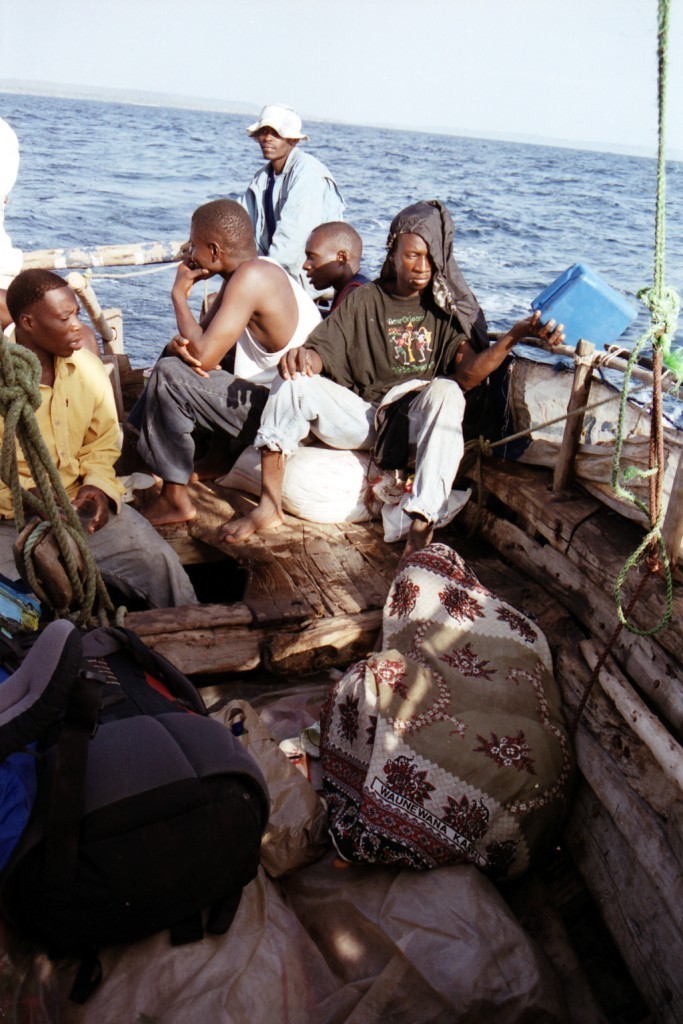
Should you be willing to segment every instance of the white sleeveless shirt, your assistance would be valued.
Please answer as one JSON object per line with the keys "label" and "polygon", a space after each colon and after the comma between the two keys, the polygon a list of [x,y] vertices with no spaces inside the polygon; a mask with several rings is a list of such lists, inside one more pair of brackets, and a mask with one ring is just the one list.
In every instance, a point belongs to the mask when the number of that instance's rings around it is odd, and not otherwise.
{"label": "white sleeveless shirt", "polygon": [[[290,284],[297,304],[298,320],[294,333],[288,343],[276,352],[267,351],[252,335],[247,327],[236,343],[234,373],[236,377],[269,387],[276,375],[279,361],[283,354],[288,350],[302,345],[310,333],[321,322],[321,316],[318,308],[299,283],[280,267]],[[257,257],[261,260],[280,266],[276,261],[268,257]]]}

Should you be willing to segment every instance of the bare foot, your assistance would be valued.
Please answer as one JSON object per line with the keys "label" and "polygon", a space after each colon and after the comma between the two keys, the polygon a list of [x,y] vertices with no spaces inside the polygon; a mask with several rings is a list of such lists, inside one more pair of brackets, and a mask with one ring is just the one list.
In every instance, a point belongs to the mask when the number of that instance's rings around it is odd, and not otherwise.
{"label": "bare foot", "polygon": [[188,498],[185,502],[175,503],[163,491],[161,494],[144,505],[140,510],[152,525],[159,526],[188,522],[196,518],[197,514],[196,510]]}
{"label": "bare foot", "polygon": [[259,505],[246,516],[238,520],[234,520],[226,524],[219,529],[219,540],[229,543],[235,543],[244,541],[255,533],[265,532],[282,524],[283,520],[281,512],[271,505],[263,507]]}
{"label": "bare foot", "polygon": [[401,560],[401,564],[414,552],[422,549],[431,543],[434,531],[433,525],[421,517],[416,516],[412,520],[411,526],[408,534],[405,548]]}

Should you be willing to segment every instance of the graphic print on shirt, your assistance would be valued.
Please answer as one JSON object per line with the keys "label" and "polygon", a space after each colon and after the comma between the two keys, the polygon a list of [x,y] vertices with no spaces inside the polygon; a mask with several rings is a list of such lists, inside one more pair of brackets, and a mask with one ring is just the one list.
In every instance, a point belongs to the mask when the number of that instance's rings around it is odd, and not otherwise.
{"label": "graphic print on shirt", "polygon": [[432,352],[433,348],[432,332],[423,326],[426,313],[413,311],[412,315],[386,318],[386,334],[389,359],[393,372],[398,375],[427,373],[433,366]]}

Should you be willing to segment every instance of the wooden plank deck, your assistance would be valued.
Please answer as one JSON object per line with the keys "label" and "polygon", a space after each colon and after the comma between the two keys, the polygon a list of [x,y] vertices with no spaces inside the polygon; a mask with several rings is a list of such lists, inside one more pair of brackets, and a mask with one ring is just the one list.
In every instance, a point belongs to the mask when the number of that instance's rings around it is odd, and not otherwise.
{"label": "wooden plank deck", "polygon": [[[344,665],[372,651],[380,625],[384,603],[404,545],[384,543],[381,521],[356,524],[312,524],[287,515],[281,528],[237,545],[218,541],[219,526],[253,507],[253,498],[206,483],[193,485],[192,496],[199,514],[190,524],[164,528],[162,532],[186,564],[216,562],[216,578],[225,564],[226,596],[216,595],[220,603],[191,608],[129,614],[129,625],[188,674],[249,671],[260,666],[277,673],[304,673]],[[604,596],[594,610],[607,635],[614,626],[612,586],[627,556],[636,548],[641,529],[579,491],[552,494],[552,471],[493,459],[483,466],[483,481],[488,493],[502,502],[526,533],[570,561],[582,577],[576,601],[587,608],[586,585]],[[683,646],[677,624],[683,611],[683,593],[675,587],[673,621],[657,636],[658,646],[680,662]],[[642,596],[633,618],[643,627],[655,622],[662,609],[661,586],[653,585]],[[473,503],[439,536],[457,548],[476,518]],[[572,588],[550,557],[541,574],[560,572],[560,578],[546,581],[561,588],[565,602]],[[230,600],[228,583],[241,572],[247,579],[239,600]],[[626,583],[626,601],[638,582],[637,573]],[[671,668],[666,660],[660,668],[663,680]],[[629,645],[635,650],[644,644],[629,637]],[[501,597],[506,597],[504,581],[500,582]],[[487,537],[483,522],[480,535]]]}
{"label": "wooden plank deck", "polygon": [[190,523],[160,529],[185,564],[218,560],[217,573],[223,560],[227,579],[236,566],[246,572],[246,584],[240,602],[132,613],[127,618],[127,625],[189,675],[247,671],[260,666],[278,674],[303,673],[346,664],[372,651],[381,623],[383,605],[402,551],[402,544],[385,544],[380,521],[357,524],[313,524],[286,515],[284,524],[276,530],[240,544],[224,544],[218,538],[219,526],[253,507],[253,500],[239,493],[227,491],[211,483],[192,484],[192,498],[199,515]]}

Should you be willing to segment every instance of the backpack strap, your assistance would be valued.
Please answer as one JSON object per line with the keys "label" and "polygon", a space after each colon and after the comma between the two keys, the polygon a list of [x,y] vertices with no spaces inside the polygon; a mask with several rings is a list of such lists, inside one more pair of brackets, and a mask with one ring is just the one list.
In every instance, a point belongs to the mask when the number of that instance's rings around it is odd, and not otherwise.
{"label": "backpack strap", "polygon": [[75,877],[81,821],[83,814],[88,747],[97,725],[104,677],[98,673],[83,671],[78,675],[68,701],[56,746],[55,765],[46,828],[45,884],[64,902],[70,901]]}
{"label": "backpack strap", "polygon": [[61,719],[81,663],[81,639],[73,624],[65,620],[54,620],[41,632],[25,640],[30,649],[17,669],[0,685],[0,759],[31,744],[45,737],[49,729]]}
{"label": "backpack strap", "polygon": [[[115,664],[124,665],[129,657],[143,672],[162,682],[172,698],[184,709],[206,717],[207,711],[203,699],[194,684],[168,660],[145,644],[135,633],[124,627],[97,627],[84,635],[83,641],[85,658],[103,658],[111,663],[114,673],[117,674]],[[154,715],[159,713],[159,706],[156,702],[149,706],[145,703],[139,705],[142,712]],[[138,688],[137,697],[144,702],[149,699],[148,687]]]}

